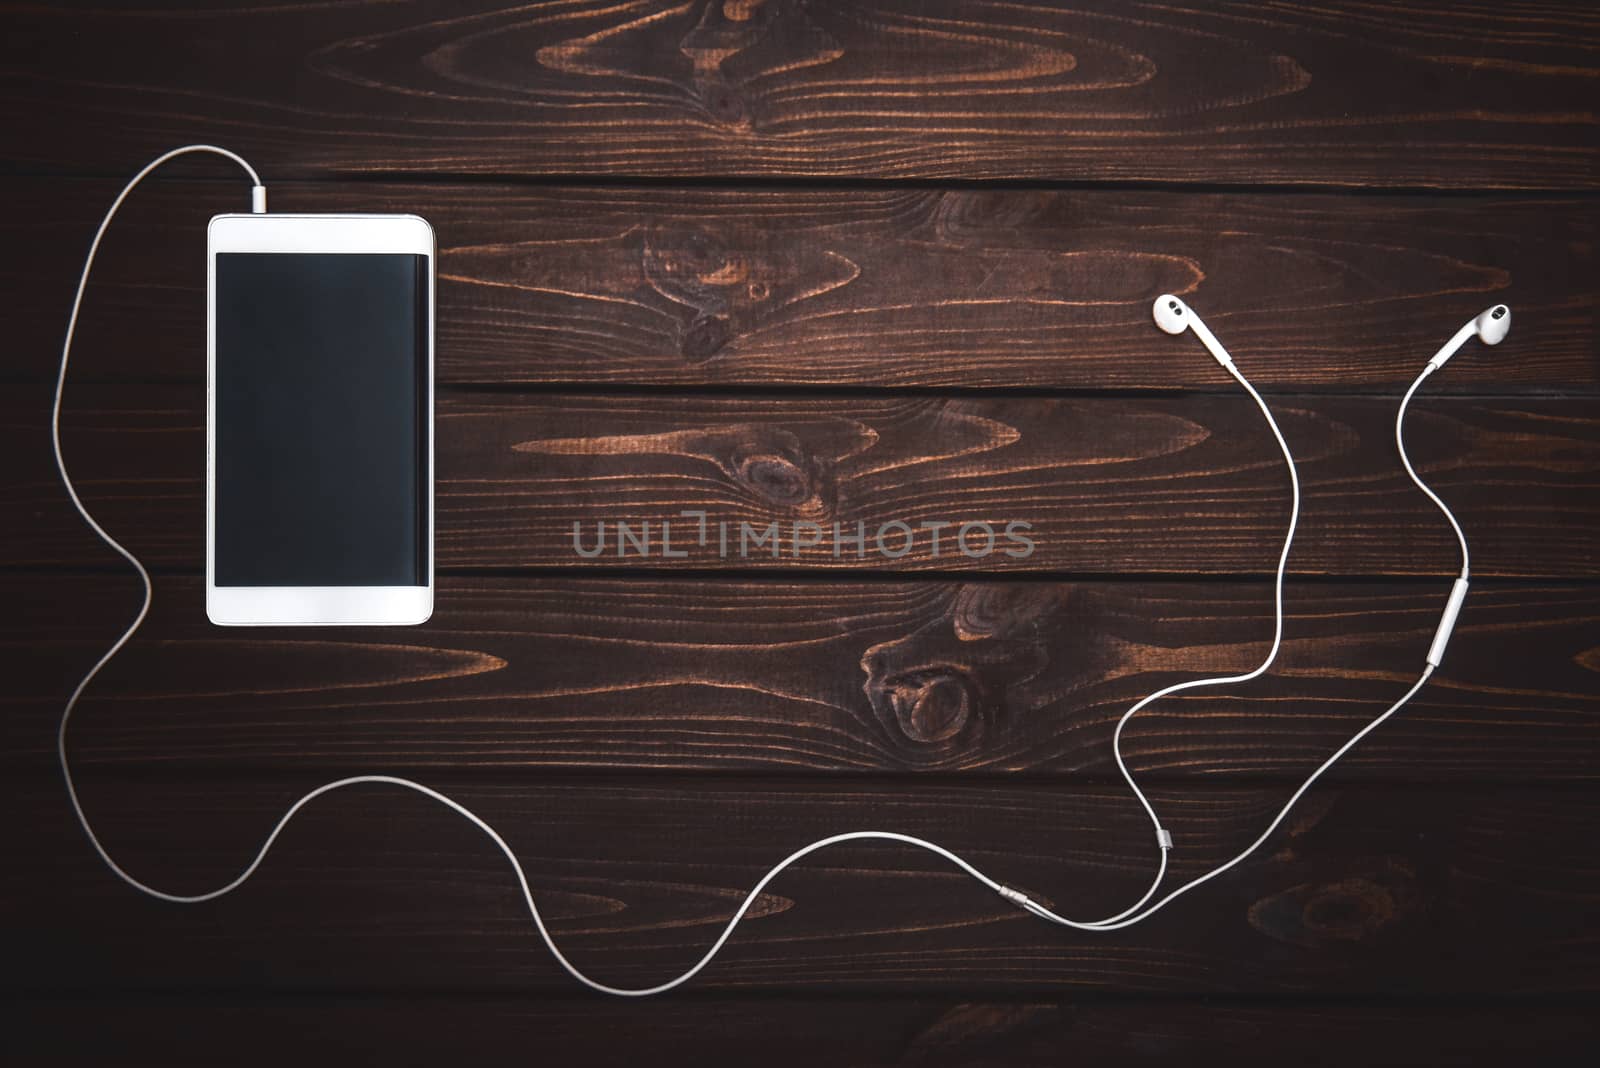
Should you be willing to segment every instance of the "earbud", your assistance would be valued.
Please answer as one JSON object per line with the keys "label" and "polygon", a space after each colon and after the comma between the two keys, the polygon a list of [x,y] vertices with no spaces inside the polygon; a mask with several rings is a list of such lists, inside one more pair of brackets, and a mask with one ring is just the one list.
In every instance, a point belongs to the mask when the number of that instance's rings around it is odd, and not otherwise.
{"label": "earbud", "polygon": [[1480,314],[1475,320],[1478,335],[1484,344],[1492,346],[1500,343],[1508,335],[1511,322],[1510,308],[1501,303]]}
{"label": "earbud", "polygon": [[1154,318],[1160,329],[1169,334],[1176,335],[1187,329],[1189,312],[1186,304],[1175,296],[1163,293],[1155,302],[1153,309]]}
{"label": "earbud", "polygon": [[1503,304],[1498,304],[1486,310],[1461,327],[1428,362],[1428,370],[1437,370],[1462,347],[1468,339],[1476,336],[1486,345],[1497,345],[1508,335],[1511,323],[1511,313],[1509,307]]}
{"label": "earbud", "polygon": [[1222,366],[1229,367],[1233,362],[1231,357],[1202,321],[1182,300],[1171,294],[1163,294],[1156,299],[1153,306],[1153,316],[1158,327],[1167,333],[1175,335],[1191,329],[1205,347]]}

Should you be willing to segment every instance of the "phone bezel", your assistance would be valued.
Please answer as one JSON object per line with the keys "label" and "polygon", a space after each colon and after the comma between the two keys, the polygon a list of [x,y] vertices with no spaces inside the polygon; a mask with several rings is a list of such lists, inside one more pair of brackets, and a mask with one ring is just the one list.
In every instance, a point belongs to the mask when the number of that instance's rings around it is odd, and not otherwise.
{"label": "phone bezel", "polygon": [[[428,222],[416,215],[343,214],[225,214],[212,217],[207,232],[206,483],[206,614],[213,624],[225,626],[291,625],[415,625],[426,621],[433,611],[435,518],[434,471],[434,340],[436,275],[434,234]],[[220,253],[389,253],[427,256],[427,333],[425,482],[428,488],[427,582],[425,586],[221,587],[215,583],[215,488],[216,256]]]}

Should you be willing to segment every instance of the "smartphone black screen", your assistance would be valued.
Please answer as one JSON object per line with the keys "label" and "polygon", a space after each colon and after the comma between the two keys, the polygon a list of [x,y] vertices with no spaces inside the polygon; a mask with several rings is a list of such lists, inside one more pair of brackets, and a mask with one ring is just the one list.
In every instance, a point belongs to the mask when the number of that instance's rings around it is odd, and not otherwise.
{"label": "smartphone black screen", "polygon": [[215,267],[214,573],[217,586],[426,586],[428,573],[428,257],[408,254],[217,253]]}

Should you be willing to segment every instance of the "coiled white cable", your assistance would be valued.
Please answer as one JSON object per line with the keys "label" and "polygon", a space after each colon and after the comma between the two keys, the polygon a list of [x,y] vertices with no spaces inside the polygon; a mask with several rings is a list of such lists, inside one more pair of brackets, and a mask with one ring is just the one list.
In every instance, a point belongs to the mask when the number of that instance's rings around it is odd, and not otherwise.
{"label": "coiled white cable", "polygon": [[[1283,586],[1286,564],[1298,522],[1301,491],[1293,458],[1272,414],[1258,392],[1230,363],[1226,365],[1260,408],[1288,464],[1293,494],[1290,522],[1275,576],[1273,641],[1260,666],[1247,673],[1182,682],[1158,690],[1132,706],[1119,721],[1112,744],[1118,767],[1156,828],[1161,861],[1153,884],[1134,905],[1104,920],[1085,922],[1068,920],[986,874],[954,852],[925,839],[889,831],[856,831],[821,838],[790,853],[757,881],[699,961],[673,979],[648,987],[622,988],[595,981],[573,966],[556,944],[535,902],[524,868],[502,836],[484,819],[447,795],[413,780],[387,775],[358,775],[330,782],[305,793],[284,812],[247,866],[234,879],[211,891],[189,895],[171,894],[146,884],[122,868],[98,839],[81,804],[71,771],[66,742],[70,717],[83,693],[106,664],[127,644],[149,613],[153,592],[150,576],[139,560],[104,530],[83,505],[68,474],[61,450],[60,415],[72,341],[82,300],[100,241],[120,205],[145,176],[168,160],[189,153],[213,153],[235,161],[252,180],[252,211],[265,211],[265,189],[251,165],[232,152],[209,145],[189,145],[161,155],[135,175],[112,203],[92,240],[69,316],[51,419],[55,461],[73,507],[96,534],[135,568],[144,587],[141,607],[131,623],[77,685],[65,705],[57,731],[57,754],[72,810],[95,852],[118,878],[143,894],[172,903],[200,903],[231,893],[253,876],[288,823],[310,802],[336,790],[361,785],[389,785],[416,792],[451,809],[483,832],[500,850],[512,868],[534,926],[553,958],[577,981],[598,992],[625,997],[644,997],[669,991],[693,978],[713,960],[762,892],[781,872],[814,852],[847,842],[878,841],[914,846],[937,855],[1003,898],[1053,923],[1084,930],[1110,931],[1138,923],[1176,898],[1243,861],[1269,837],[1295,803],[1334,762],[1406,703],[1431,674],[1432,665],[1402,698],[1335,752],[1306,780],[1259,838],[1231,861],[1195,879],[1145,909],[1164,879],[1171,840],[1121,756],[1121,735],[1131,717],[1157,699],[1189,689],[1248,681],[1264,673],[1278,654],[1283,633]],[[1460,537],[1460,529],[1444,504],[1415,475],[1400,443],[1401,455],[1412,478],[1446,514]],[[1396,429],[1398,441],[1405,405],[1403,401]],[[1421,378],[1405,396],[1408,402]],[[1465,539],[1461,540],[1465,572]]]}

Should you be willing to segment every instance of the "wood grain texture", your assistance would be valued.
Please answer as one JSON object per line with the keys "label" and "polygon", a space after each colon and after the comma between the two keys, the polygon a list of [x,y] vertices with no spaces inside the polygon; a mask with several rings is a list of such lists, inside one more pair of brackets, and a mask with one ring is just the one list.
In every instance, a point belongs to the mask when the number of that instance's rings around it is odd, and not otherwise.
{"label": "wood grain texture", "polygon": [[1139,1067],[1167,1060],[1280,1068],[1284,1063],[1469,1066],[1516,1061],[1530,1054],[1581,1055],[1596,1048],[1595,1024],[1584,1007],[1464,1002],[1429,1005],[1274,1001],[1263,1005],[1217,997],[1198,1002],[1107,1004],[1103,999],[951,1000],[879,996],[867,1000],[700,997],[659,1004],[556,1000],[504,995],[466,999],[441,996],[270,998],[191,994],[14,999],[0,1011],[28,1024],[13,1031],[12,1053],[26,1063],[97,1065],[124,1060],[131,1049],[166,1065],[211,1065],[224,1048],[232,1065],[278,1067],[313,1048],[330,1061],[364,1060],[383,1050],[419,1063],[484,1063],[521,1049],[553,1061],[603,1068],[636,1068],[644,1048],[656,1064],[763,1064],[782,1068],[831,1064],[884,1068],[910,1063],[955,1068],[991,1068],[998,1064],[1055,1068],[1067,1063]]}
{"label": "wood grain texture", "polygon": [[[1241,395],[1196,395],[1179,398],[600,396],[452,392],[436,405],[438,564],[444,567],[636,568],[903,571],[1267,574],[1275,567],[1288,518],[1289,488],[1283,461],[1251,400]],[[1413,458],[1472,531],[1475,575],[1591,578],[1600,573],[1600,426],[1592,401],[1426,398],[1407,422]],[[1450,528],[1401,472],[1393,443],[1394,400],[1386,397],[1279,397],[1272,401],[1306,484],[1301,535],[1290,564],[1296,573],[1440,575],[1459,566]],[[196,386],[73,386],[62,422],[66,457],[86,503],[148,563],[194,570],[203,565],[203,388]],[[5,505],[28,522],[0,530],[0,548],[11,565],[104,565],[111,558],[65,501],[49,449],[47,389],[33,385],[0,396],[0,445],[16,464]]]}
{"label": "wood grain texture", "polygon": [[[988,989],[1114,994],[1331,994],[1538,995],[1594,993],[1597,950],[1583,935],[1592,909],[1593,865],[1587,830],[1599,813],[1593,790],[1345,789],[1319,791],[1261,856],[1144,925],[1099,937],[1045,927],[936,859],[904,847],[852,844],[797,867],[775,882],[697,989],[861,994]],[[392,788],[356,788],[307,809],[242,894],[188,910],[139,898],[109,876],[73,829],[55,778],[19,778],[16,792],[35,818],[0,829],[14,862],[0,872],[0,899],[30,923],[12,939],[30,971],[5,980],[41,990],[186,988],[198,976],[223,976],[256,991],[573,991],[536,939],[503,856],[439,805]],[[667,978],[696,958],[758,875],[788,850],[830,832],[870,825],[931,837],[1072,915],[1106,916],[1144,890],[1156,852],[1139,811],[1120,791],[1054,788],[705,779],[655,786],[601,779],[563,785],[477,774],[428,777],[496,825],[524,863],[554,931],[577,965],[615,983],[642,984]],[[173,889],[210,887],[233,875],[286,802],[316,782],[230,774],[213,779],[95,779],[83,788],[107,846],[139,875]],[[1281,788],[1155,792],[1178,844],[1174,879],[1203,870],[1249,842],[1282,800]]]}
{"label": "wood grain texture", "polygon": [[1112,3],[1054,4],[792,0],[598,4],[413,2],[320,8],[315,19],[293,5],[190,11],[138,6],[94,11],[94,34],[74,33],[85,15],[74,6],[11,6],[0,62],[12,86],[0,106],[6,163],[80,171],[148,153],[151,146],[221,139],[278,174],[436,173],[989,179],[1133,180],[1564,189],[1600,186],[1593,101],[1596,16],[1582,5],[1418,2],[1398,11],[1354,1],[1301,6],[1258,3],[1197,10]]}
{"label": "wood grain texture", "polygon": [[[1164,290],[1185,294],[1263,389],[1400,392],[1455,327],[1498,300],[1514,306],[1516,329],[1499,349],[1471,348],[1428,385],[1430,392],[1600,394],[1595,294],[1596,200],[1388,197],[1015,190],[785,191],[274,182],[270,200],[278,211],[415,211],[432,220],[439,242],[438,372],[441,383],[800,387],[1232,390],[1233,384],[1192,340],[1165,336],[1150,322],[1150,301]],[[127,204],[105,243],[81,321],[73,381],[202,378],[204,369],[204,223],[211,212],[244,210],[244,183],[154,180]],[[0,259],[0,281],[12,298],[0,321],[14,345],[4,373],[53,380],[66,311],[87,242],[116,182],[3,178],[0,242],[30,254]],[[226,164],[213,161],[174,164],[188,174],[227,174]]]}
{"label": "wood grain texture", "polygon": [[[160,577],[151,620],[80,704],[70,744],[83,769],[145,770],[175,779],[243,768],[335,776],[352,771],[530,769],[573,776],[610,771],[793,774],[1033,776],[1055,783],[1116,783],[1111,744],[1116,719],[1141,696],[1178,679],[1249,670],[1265,655],[1272,628],[1268,583],[1009,583],[445,578],[434,618],[422,628],[279,629],[267,634],[210,627],[197,579]],[[1600,684],[1600,589],[1479,584],[1470,598],[1443,670],[1404,713],[1340,763],[1338,781],[1498,783],[1594,780],[1600,757],[1593,696]],[[1399,695],[1419,672],[1447,584],[1292,584],[1285,644],[1273,673],[1259,681],[1156,703],[1131,723],[1123,748],[1142,781],[1296,781]],[[0,654],[14,660],[0,711],[0,767],[36,768],[52,760],[55,724],[68,691],[137,604],[129,578],[12,575],[0,583],[11,610],[0,619]]]}
{"label": "wood grain texture", "polygon": [[[1597,14],[1584,5],[1470,3],[1145,5],[977,0],[570,0],[203,5],[0,4],[0,456],[0,774],[12,819],[0,820],[0,1047],[17,1063],[447,1063],[879,1065],[1588,1063],[1596,1053],[1594,901],[1600,594]],[[419,797],[374,787],[325,797],[301,814],[252,883],[219,903],[176,910],[115,883],[75,827],[53,761],[60,702],[135,608],[135,585],[69,510],[50,463],[47,415],[67,303],[98,215],[125,177],[162,148],[206,139],[244,152],[265,174],[277,211],[417,211],[439,232],[440,610],[420,629],[225,631],[204,623],[200,570],[204,219],[244,205],[242,183],[218,161],[184,161],[140,191],[110,233],[86,307],[65,422],[67,455],[91,508],[160,570],[150,625],[94,687],[70,735],[85,802],[114,856],[159,886],[199,891],[234,875],[287,803],[327,779],[359,771],[409,774],[462,798],[508,836],[565,949],[603,980],[645,985],[690,964],[767,865],[815,836],[868,825],[930,836],[1073,916],[1109,915],[1142,892],[1156,856],[1148,823],[1110,762],[1112,724],[1132,700],[1171,680],[1252,667],[1271,635],[1267,581],[1287,514],[1285,474],[1253,407],[1197,346],[1154,329],[1148,302],[1164,289],[1185,294],[1268,394],[1301,461],[1307,496],[1280,662],[1254,684],[1161,703],[1132,725],[1125,748],[1176,840],[1174,884],[1249,843],[1301,776],[1414,678],[1455,563],[1448,529],[1398,471],[1390,428],[1397,393],[1450,331],[1490,302],[1512,304],[1518,326],[1502,348],[1469,347],[1426,391],[1409,426],[1417,465],[1459,512],[1473,544],[1475,584],[1443,670],[1407,711],[1355,750],[1255,858],[1143,927],[1095,937],[1049,929],[920,852],[864,845],[818,856],[773,884],[717,965],[670,1004],[587,999],[537,943],[502,857],[453,815]],[[1032,556],[930,554],[835,560],[826,545],[770,555],[576,556],[572,521],[669,519],[685,508],[738,525],[1020,520],[1034,524]]]}

